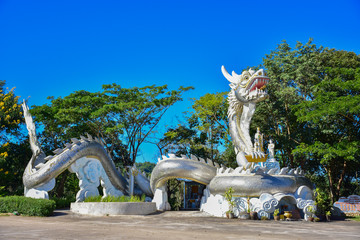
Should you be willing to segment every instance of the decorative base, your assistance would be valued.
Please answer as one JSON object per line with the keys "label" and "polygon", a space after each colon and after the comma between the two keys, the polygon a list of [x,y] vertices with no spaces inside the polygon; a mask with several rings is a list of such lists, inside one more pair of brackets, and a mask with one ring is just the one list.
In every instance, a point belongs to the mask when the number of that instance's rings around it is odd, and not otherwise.
{"label": "decorative base", "polygon": [[[310,206],[316,211],[315,202],[311,199],[313,198],[312,191],[309,187],[305,186],[300,186],[295,193],[277,193],[273,195],[266,193],[261,194],[258,198],[256,197],[251,198],[241,197],[234,197],[235,203],[236,205],[233,209],[235,217],[240,217],[245,214],[251,211],[253,212],[257,212],[259,219],[263,217],[270,219],[275,209],[280,207],[282,202],[288,202],[303,211],[304,217],[306,221],[310,216],[314,216],[309,210]],[[201,204],[200,210],[210,214],[217,217],[225,217],[226,213],[229,209],[229,204],[222,195],[218,194],[214,195],[210,194],[209,189],[205,188]]]}

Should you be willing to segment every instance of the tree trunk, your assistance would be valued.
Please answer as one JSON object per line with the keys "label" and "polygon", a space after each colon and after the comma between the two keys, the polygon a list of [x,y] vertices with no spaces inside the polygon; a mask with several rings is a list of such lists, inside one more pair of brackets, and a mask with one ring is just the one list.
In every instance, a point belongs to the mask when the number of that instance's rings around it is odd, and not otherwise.
{"label": "tree trunk", "polygon": [[65,183],[69,174],[69,173],[70,172],[66,171],[61,174],[61,176],[60,181],[57,183],[56,188],[56,196],[59,197],[59,198],[64,196],[64,189]]}
{"label": "tree trunk", "polygon": [[340,196],[340,189],[344,179],[347,165],[347,163],[348,162],[344,161],[343,166],[342,172],[341,172],[338,183],[336,189],[336,193],[335,191],[336,195],[336,199],[333,200],[336,201],[337,201]]}
{"label": "tree trunk", "polygon": [[334,201],[334,189],[332,177],[332,173],[331,168],[326,168],[328,167],[324,166],[325,169],[328,174],[327,173],[329,182],[330,198],[332,202],[331,203],[331,205]]}

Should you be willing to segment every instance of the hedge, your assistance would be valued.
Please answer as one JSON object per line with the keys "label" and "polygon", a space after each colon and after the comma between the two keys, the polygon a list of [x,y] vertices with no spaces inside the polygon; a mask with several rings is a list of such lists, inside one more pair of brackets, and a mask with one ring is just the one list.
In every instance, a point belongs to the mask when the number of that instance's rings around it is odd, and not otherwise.
{"label": "hedge", "polygon": [[145,202],[145,195],[144,193],[141,197],[139,196],[120,196],[118,197],[109,195],[104,198],[103,199],[101,195],[96,196],[92,196],[85,198],[84,202]]}
{"label": "hedge", "polygon": [[55,201],[51,200],[43,199],[35,199],[22,196],[9,196],[5,197],[0,197],[0,213],[10,213],[17,212],[22,215],[33,216],[48,216],[52,215],[55,209],[56,205]]}

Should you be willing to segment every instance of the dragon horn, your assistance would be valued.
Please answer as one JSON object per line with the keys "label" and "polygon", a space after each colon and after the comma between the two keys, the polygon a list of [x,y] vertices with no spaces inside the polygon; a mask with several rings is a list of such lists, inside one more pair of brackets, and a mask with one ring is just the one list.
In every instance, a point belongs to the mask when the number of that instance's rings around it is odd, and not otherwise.
{"label": "dragon horn", "polygon": [[236,84],[238,82],[236,78],[233,77],[235,76],[231,76],[227,71],[223,65],[222,64],[221,70],[225,78],[230,82]]}

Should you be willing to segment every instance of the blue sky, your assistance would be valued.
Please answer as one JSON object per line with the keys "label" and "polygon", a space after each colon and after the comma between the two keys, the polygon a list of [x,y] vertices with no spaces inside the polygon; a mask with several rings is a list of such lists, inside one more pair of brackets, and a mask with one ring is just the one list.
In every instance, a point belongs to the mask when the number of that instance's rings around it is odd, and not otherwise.
{"label": "blue sky", "polygon": [[[229,87],[220,70],[221,65],[225,65],[228,70],[240,72],[243,68],[260,64],[263,57],[284,40],[294,46],[297,40],[304,43],[313,38],[315,44],[342,50],[353,51],[360,54],[360,0],[328,1],[193,1],[90,1],[20,1],[0,0],[0,80],[6,80],[9,88],[16,87],[15,93],[28,100],[30,105],[41,105],[47,102],[47,96],[63,97],[77,90],[100,91],[102,84],[115,82],[125,87],[168,84],[170,89],[176,89],[180,86],[194,86],[196,90],[186,93],[185,100],[169,110],[161,126],[177,124],[177,118],[192,105],[188,98],[199,97],[207,93],[228,91]],[[146,144],[142,149],[142,154],[137,161],[155,161],[156,148]]]}

